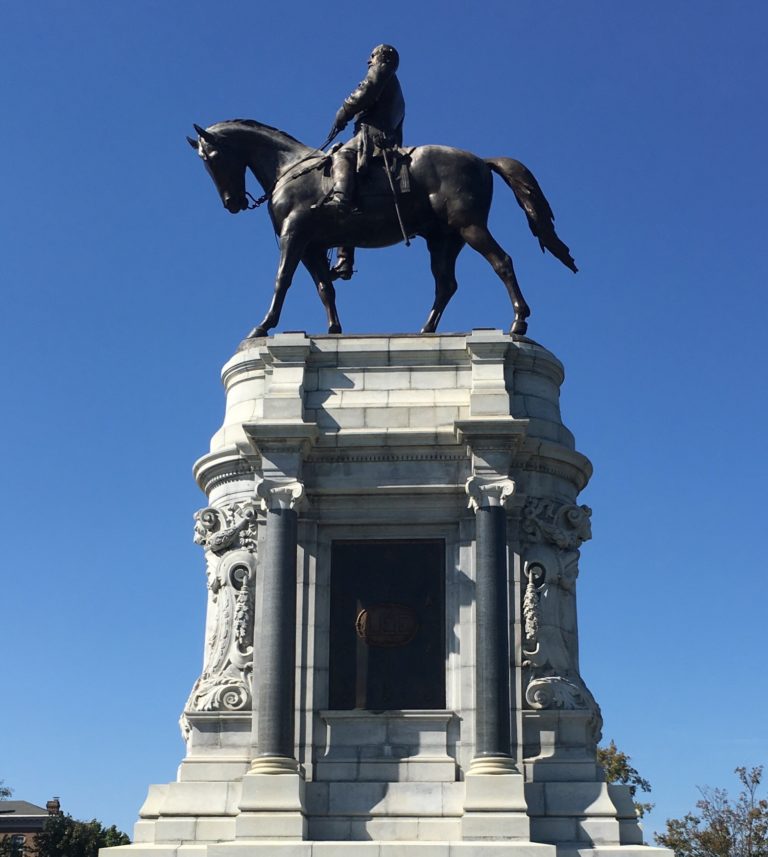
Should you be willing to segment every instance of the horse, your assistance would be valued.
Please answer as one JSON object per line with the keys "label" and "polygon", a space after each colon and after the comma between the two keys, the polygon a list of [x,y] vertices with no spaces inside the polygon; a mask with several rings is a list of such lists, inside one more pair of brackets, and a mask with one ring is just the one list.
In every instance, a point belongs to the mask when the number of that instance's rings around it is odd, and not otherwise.
{"label": "horse", "polygon": [[[533,174],[521,162],[505,157],[484,159],[465,151],[436,144],[405,150],[409,168],[409,190],[396,195],[392,180],[385,186],[387,194],[366,191],[376,180],[376,158],[366,174],[357,176],[357,206],[346,213],[322,202],[330,195],[326,175],[330,154],[308,146],[277,128],[249,119],[233,119],[204,128],[194,125],[198,138],[187,137],[212,178],[225,208],[233,215],[268,200],[268,210],[279,241],[280,255],[272,301],[263,320],[246,337],[263,337],[278,324],[285,297],[299,262],[308,269],[327,314],[329,334],[342,333],[336,306],[334,285],[328,257],[331,249],[339,246],[372,247],[392,246],[413,235],[426,239],[435,285],[435,299],[421,333],[434,333],[448,302],[456,291],[455,262],[465,243],[484,256],[507,288],[515,314],[510,334],[525,335],[531,310],[522,295],[510,257],[489,232],[487,222],[493,192],[493,172],[500,176],[512,190],[541,246],[574,272],[578,271],[568,248],[555,233],[553,212]],[[245,189],[245,168],[249,168],[266,193],[255,201]]]}

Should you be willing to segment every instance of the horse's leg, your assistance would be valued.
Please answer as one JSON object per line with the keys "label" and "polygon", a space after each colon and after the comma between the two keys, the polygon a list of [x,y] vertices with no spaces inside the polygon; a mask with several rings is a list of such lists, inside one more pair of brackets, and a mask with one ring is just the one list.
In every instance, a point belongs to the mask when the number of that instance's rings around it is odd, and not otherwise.
{"label": "horse's leg", "polygon": [[464,245],[464,240],[456,234],[442,235],[427,238],[427,243],[430,254],[431,269],[435,280],[435,301],[421,332],[426,334],[435,332],[446,306],[458,287],[455,276],[455,265],[457,257]]}
{"label": "horse's leg", "polygon": [[274,295],[267,313],[261,323],[250,332],[247,338],[252,338],[266,336],[268,331],[277,325],[287,291],[291,284],[292,279],[306,245],[306,240],[299,240],[295,229],[286,229],[280,237],[281,254],[276,277]]}
{"label": "horse's leg", "polygon": [[328,334],[340,334],[342,330],[336,308],[335,297],[335,289],[332,283],[333,278],[324,251],[312,249],[305,252],[301,260],[314,280],[319,296],[326,310],[328,323]]}
{"label": "horse's leg", "polygon": [[515,311],[515,319],[509,332],[524,335],[528,329],[526,320],[530,314],[530,310],[521,292],[510,257],[495,240],[487,228],[482,225],[472,225],[460,229],[462,237],[471,247],[483,255],[492,266],[505,285],[507,289]]}

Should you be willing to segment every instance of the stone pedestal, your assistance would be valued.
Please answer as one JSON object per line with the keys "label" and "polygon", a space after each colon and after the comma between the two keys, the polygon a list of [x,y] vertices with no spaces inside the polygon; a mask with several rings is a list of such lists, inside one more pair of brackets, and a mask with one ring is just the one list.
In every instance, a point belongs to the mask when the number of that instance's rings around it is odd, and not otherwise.
{"label": "stone pedestal", "polygon": [[626,787],[606,785],[595,760],[601,712],[579,673],[575,597],[580,547],[590,536],[590,510],[576,501],[592,472],[561,420],[558,401],[563,367],[546,348],[493,329],[467,335],[308,337],[299,332],[246,342],[222,370],[227,399],[224,423],[194,471],[209,504],[195,515],[195,540],[204,550],[208,596],[205,660],[181,719],[188,750],[175,783],[150,787],[131,846],[103,851],[104,857],[127,856],[276,857],[445,857],[517,854],[650,855],[641,834]]}

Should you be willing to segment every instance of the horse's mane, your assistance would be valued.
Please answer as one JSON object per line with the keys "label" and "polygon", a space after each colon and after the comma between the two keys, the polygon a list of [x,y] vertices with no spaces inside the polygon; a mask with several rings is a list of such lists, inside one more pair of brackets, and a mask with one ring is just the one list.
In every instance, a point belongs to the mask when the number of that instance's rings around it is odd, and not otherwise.
{"label": "horse's mane", "polygon": [[290,134],[276,127],[250,119],[235,118],[234,119],[218,122],[206,129],[212,133],[226,134],[227,130],[237,130],[232,126],[244,126],[252,128],[260,128],[275,132],[302,146],[306,145]]}

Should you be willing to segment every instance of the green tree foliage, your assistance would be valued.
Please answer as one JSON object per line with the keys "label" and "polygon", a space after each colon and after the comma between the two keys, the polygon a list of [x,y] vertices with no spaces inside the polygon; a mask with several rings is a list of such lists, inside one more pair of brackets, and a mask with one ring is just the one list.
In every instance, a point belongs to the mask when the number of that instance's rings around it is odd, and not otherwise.
{"label": "green tree foliage", "polygon": [[654,804],[635,800],[637,790],[648,793],[652,790],[649,781],[640,776],[639,772],[630,764],[631,757],[619,750],[612,739],[608,747],[599,747],[597,753],[597,760],[604,770],[607,782],[612,783],[628,785],[630,790],[638,816],[641,818],[652,810]]}
{"label": "green tree foliage", "polygon": [[[129,844],[130,840],[128,836],[113,825],[106,829],[95,819],[89,822],[75,820],[69,814],[57,813],[46,818],[43,832],[36,836],[36,847],[31,847],[32,835],[28,835],[26,845],[16,845],[10,835],[0,841],[0,857],[26,857],[35,853],[39,857],[98,857],[99,848]],[[0,801],[11,797],[13,790],[4,785],[4,781],[0,779]]]}
{"label": "green tree foliage", "polygon": [[117,829],[114,825],[105,829],[100,822],[95,819],[89,822],[77,821],[67,814],[59,813],[49,817],[46,821],[43,832],[37,837],[37,852],[40,857],[97,857],[100,848],[129,844],[130,840],[128,836]]}
{"label": "green tree foliage", "polygon": [[723,789],[699,788],[702,798],[696,804],[698,812],[686,814],[682,819],[667,819],[666,824],[666,833],[655,835],[656,844],[672,849],[677,857],[768,857],[768,801],[756,797],[762,779],[763,767],[759,766],[749,769],[742,767],[734,769],[742,788],[735,800]]}

